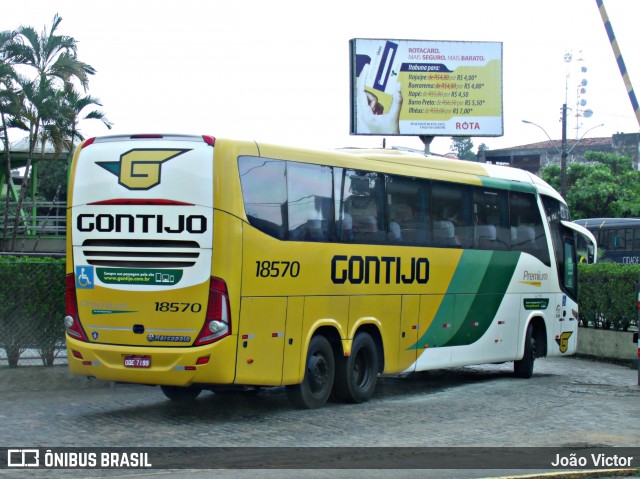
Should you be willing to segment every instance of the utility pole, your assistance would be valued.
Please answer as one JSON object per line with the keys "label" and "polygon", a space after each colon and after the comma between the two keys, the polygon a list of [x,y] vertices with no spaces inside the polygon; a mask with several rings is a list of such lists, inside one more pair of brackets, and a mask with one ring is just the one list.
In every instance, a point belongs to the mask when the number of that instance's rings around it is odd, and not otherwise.
{"label": "utility pole", "polygon": [[565,102],[562,107],[562,130],[561,153],[561,196],[566,200],[567,186],[567,155],[568,157],[567,148],[567,106]]}

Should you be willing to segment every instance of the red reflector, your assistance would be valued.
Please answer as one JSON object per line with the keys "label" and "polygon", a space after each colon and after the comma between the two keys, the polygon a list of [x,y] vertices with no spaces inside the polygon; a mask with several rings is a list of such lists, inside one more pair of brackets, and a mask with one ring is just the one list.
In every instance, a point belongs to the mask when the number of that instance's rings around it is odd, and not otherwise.
{"label": "red reflector", "polygon": [[83,357],[79,351],[73,350],[72,351],[73,357],[74,357],[78,359],[83,359]]}
{"label": "red reflector", "polygon": [[185,366],[184,370],[190,370],[188,371],[196,370],[196,366]]}
{"label": "red reflector", "polygon": [[92,364],[92,362],[90,361],[83,361],[82,364],[84,366],[91,366]]}
{"label": "red reflector", "polygon": [[201,365],[206,364],[208,363],[210,358],[209,356],[204,356],[206,357],[201,357],[197,359],[196,364],[197,365]]}

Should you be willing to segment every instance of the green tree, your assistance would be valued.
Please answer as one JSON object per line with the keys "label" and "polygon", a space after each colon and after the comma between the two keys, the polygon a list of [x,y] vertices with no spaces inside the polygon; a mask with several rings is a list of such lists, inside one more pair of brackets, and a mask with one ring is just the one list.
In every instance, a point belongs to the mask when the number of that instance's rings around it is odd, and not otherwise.
{"label": "green tree", "polygon": [[457,137],[453,136],[452,139],[451,149],[456,153],[456,155],[459,159],[470,160],[476,160],[476,154],[474,154],[472,150],[474,145],[471,138],[467,137]]}
{"label": "green tree", "polygon": [[[94,106],[102,106],[99,99],[91,96],[78,93],[74,88],[66,92],[60,91],[56,92],[59,97],[56,103],[59,115],[49,124],[45,126],[47,138],[51,143],[55,145],[56,151],[66,151],[73,152],[77,141],[85,140],[78,127],[78,123],[83,120],[99,120],[109,129],[113,126],[102,111],[90,108]],[[67,181],[68,159],[62,158],[61,160],[41,161],[39,167],[38,194],[39,198],[49,201],[65,201],[67,193]]]}
{"label": "green tree", "polygon": [[[39,35],[32,26],[20,26],[16,32],[15,40],[8,45],[7,52],[18,63],[32,68],[35,73],[34,78],[18,77],[17,83],[24,94],[25,106],[22,115],[22,127],[29,132],[29,151],[26,164],[26,171],[30,171],[30,167],[34,159],[37,144],[40,144],[42,152],[48,139],[56,145],[62,144],[62,137],[52,135],[64,135],[63,130],[54,126],[61,124],[64,113],[64,106],[61,101],[65,94],[73,90],[73,84],[76,80],[86,91],[89,76],[95,74],[95,68],[77,59],[77,42],[73,37],[56,34],[62,18],[56,14],[49,31],[45,28]],[[27,189],[24,183],[19,195],[14,226],[12,250],[15,245],[24,195]]]}
{"label": "green tree", "polygon": [[[567,168],[567,202],[574,218],[613,217],[635,217],[640,216],[640,171],[634,170],[630,157],[601,152],[586,152],[585,157],[586,163],[570,163]],[[551,165],[542,170],[542,178],[558,190],[560,186],[560,167],[556,165]]]}

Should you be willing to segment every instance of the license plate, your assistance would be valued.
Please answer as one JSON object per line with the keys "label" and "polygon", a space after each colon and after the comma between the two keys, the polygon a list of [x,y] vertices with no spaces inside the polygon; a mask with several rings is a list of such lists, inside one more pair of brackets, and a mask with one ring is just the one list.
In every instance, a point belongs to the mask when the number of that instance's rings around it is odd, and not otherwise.
{"label": "license plate", "polygon": [[144,356],[128,355],[124,357],[124,366],[128,368],[150,368],[151,364],[151,357],[147,355]]}

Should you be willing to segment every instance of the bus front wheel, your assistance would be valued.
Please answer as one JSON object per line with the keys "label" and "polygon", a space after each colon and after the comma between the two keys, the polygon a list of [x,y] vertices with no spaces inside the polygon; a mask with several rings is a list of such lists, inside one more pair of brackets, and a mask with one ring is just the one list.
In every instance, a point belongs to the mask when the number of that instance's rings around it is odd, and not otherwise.
{"label": "bus front wheel", "polygon": [[325,404],[332,390],[334,381],[335,371],[335,365],[332,347],[327,338],[321,335],[317,335],[311,339],[308,350],[304,378],[301,384],[287,386],[286,389],[289,400],[297,407],[303,409],[312,409],[321,407]]}
{"label": "bus front wheel", "polygon": [[378,369],[378,353],[376,345],[372,337],[368,333],[362,332],[355,335],[350,355],[341,357],[337,362],[334,394],[336,399],[352,403],[360,403],[368,401],[373,395],[377,381]]}
{"label": "bus front wheel", "polygon": [[534,363],[536,355],[536,341],[535,336],[533,333],[533,324],[530,323],[527,328],[523,359],[514,361],[514,375],[519,378],[527,379],[532,377],[533,373]]}
{"label": "bus front wheel", "polygon": [[168,399],[179,402],[190,401],[195,400],[202,390],[201,388],[193,386],[186,387],[170,386],[161,386],[162,391]]}

